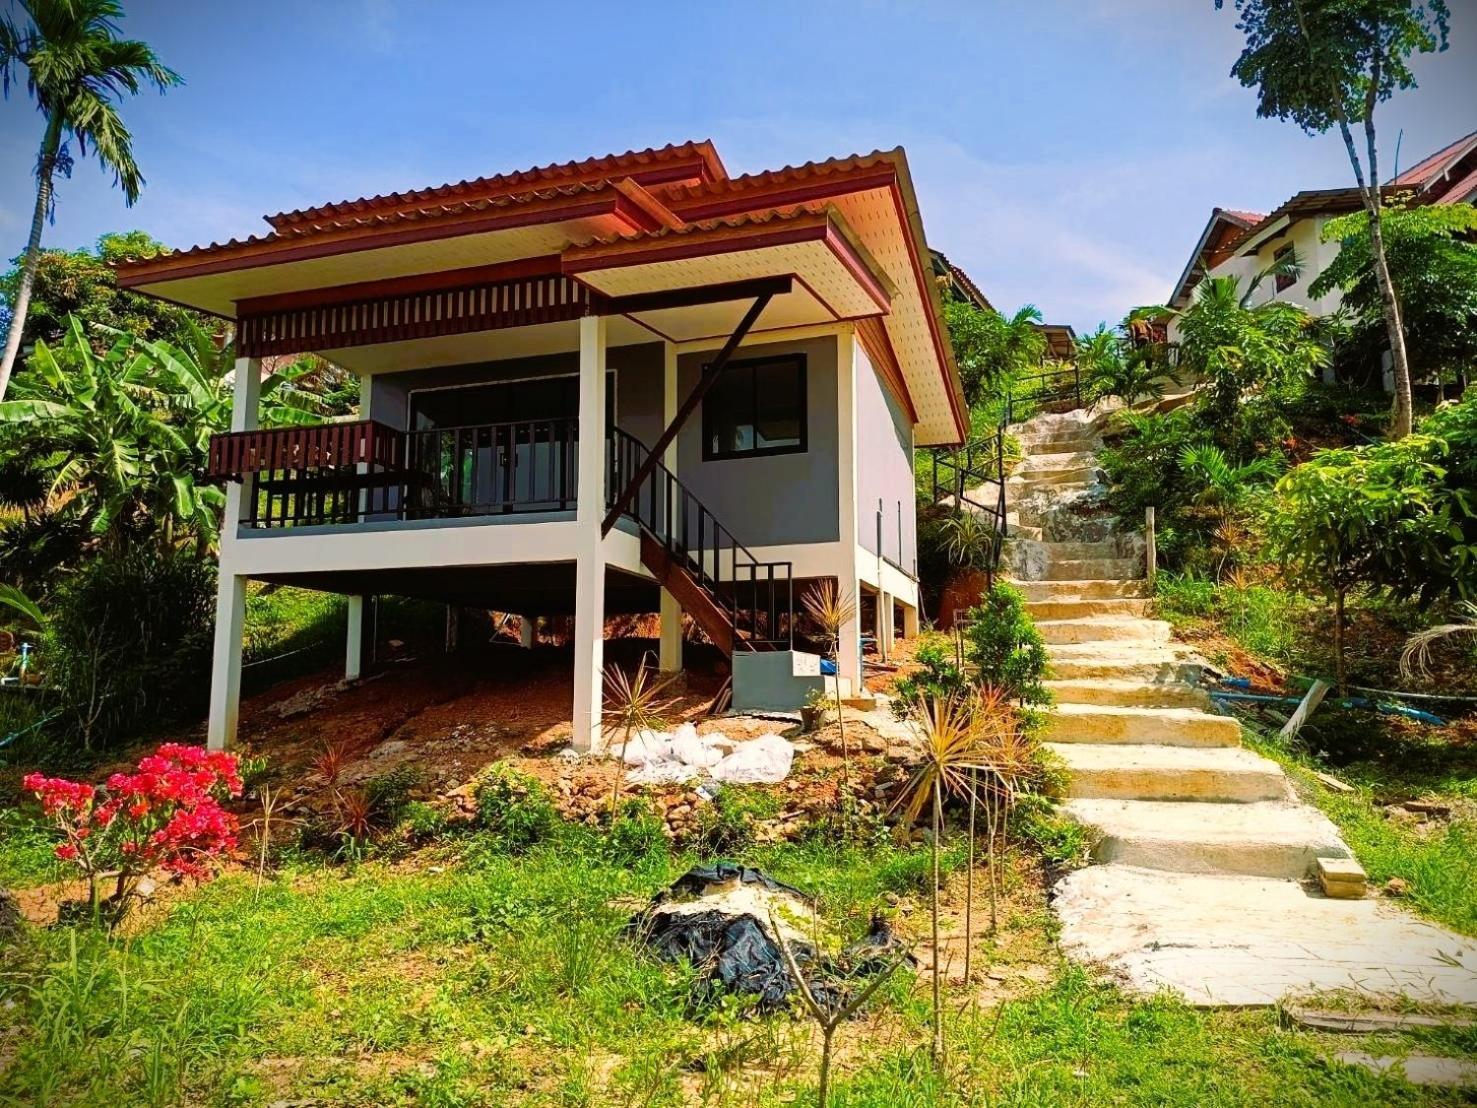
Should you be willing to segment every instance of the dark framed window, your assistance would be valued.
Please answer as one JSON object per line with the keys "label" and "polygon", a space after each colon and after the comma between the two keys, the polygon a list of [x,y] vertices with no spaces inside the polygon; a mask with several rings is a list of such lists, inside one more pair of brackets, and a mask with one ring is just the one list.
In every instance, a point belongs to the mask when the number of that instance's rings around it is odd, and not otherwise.
{"label": "dark framed window", "polygon": [[[1276,292],[1282,292],[1296,284],[1297,278],[1289,274],[1278,272],[1274,278]],[[1274,254],[1274,261],[1280,262],[1293,252],[1294,248],[1293,244],[1288,244],[1278,249]]]}
{"label": "dark framed window", "polygon": [[797,354],[733,361],[728,364],[703,400],[703,459],[708,460],[766,456],[805,452],[807,448],[806,356]]}

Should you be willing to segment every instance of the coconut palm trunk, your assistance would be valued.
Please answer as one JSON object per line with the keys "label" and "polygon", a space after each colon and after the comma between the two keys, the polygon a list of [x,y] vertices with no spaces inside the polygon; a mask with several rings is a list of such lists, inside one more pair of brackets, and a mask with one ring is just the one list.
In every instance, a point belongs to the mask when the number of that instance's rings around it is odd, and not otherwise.
{"label": "coconut palm trunk", "polygon": [[43,227],[53,196],[53,178],[57,163],[63,123],[59,114],[54,112],[49,116],[37,162],[37,194],[30,231],[4,349],[3,359],[0,363],[0,400],[4,399],[15,363],[19,356],[24,328],[38,265]]}

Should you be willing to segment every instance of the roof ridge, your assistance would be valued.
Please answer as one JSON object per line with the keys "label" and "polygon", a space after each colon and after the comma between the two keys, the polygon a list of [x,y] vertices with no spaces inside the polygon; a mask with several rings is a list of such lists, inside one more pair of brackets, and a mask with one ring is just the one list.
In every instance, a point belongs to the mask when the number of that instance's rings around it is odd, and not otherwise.
{"label": "roof ridge", "polygon": [[274,228],[280,229],[281,225],[303,222],[344,210],[357,210],[416,202],[447,194],[522,184],[533,181],[619,168],[633,162],[639,165],[652,164],[666,158],[694,153],[704,154],[718,172],[726,176],[726,171],[711,139],[701,139],[585,158],[537,166],[432,186],[396,191],[275,213],[264,217]]}
{"label": "roof ridge", "polygon": [[670,184],[662,186],[658,194],[666,198],[680,198],[684,199],[761,187],[779,179],[818,176],[891,161],[899,148],[888,150],[878,149],[866,154],[856,153],[764,170],[699,185]]}

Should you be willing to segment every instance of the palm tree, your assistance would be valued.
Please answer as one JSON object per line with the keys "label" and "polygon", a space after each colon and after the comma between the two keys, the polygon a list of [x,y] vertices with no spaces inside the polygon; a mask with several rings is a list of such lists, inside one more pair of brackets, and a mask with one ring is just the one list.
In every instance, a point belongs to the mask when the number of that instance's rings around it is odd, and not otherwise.
{"label": "palm tree", "polygon": [[117,0],[19,0],[30,24],[20,28],[10,17],[0,17],[0,85],[7,96],[18,67],[24,70],[28,94],[46,121],[36,166],[37,195],[28,242],[0,369],[0,401],[4,398],[19,350],[40,251],[42,225],[54,206],[54,175],[58,169],[69,175],[73,162],[69,146],[75,140],[79,157],[86,158],[89,148],[104,168],[111,171],[129,206],[137,200],[144,181],[132,152],[132,136],[117,112],[116,101],[137,94],[145,83],[161,90],[183,83],[177,74],[160,63],[151,48],[142,41],[119,39],[117,20],[124,14]]}

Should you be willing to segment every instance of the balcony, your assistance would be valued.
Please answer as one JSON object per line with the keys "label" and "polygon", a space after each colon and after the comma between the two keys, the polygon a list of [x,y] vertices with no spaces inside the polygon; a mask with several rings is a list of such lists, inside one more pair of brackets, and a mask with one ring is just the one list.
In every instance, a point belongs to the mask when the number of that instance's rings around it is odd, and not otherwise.
{"label": "balcony", "polygon": [[556,419],[471,425],[404,432],[372,420],[218,434],[211,439],[207,477],[217,481],[252,479],[240,522],[244,528],[271,529],[573,510],[577,491],[577,419]]}

